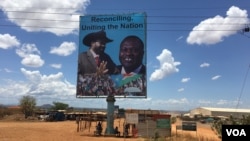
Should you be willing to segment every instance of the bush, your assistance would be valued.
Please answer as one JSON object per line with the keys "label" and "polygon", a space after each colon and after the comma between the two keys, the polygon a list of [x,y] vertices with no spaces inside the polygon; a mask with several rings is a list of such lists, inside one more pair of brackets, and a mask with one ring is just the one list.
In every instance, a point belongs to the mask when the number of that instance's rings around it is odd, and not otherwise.
{"label": "bush", "polygon": [[8,108],[2,105],[0,105],[0,119],[4,118],[6,115],[11,115],[11,112],[7,109]]}

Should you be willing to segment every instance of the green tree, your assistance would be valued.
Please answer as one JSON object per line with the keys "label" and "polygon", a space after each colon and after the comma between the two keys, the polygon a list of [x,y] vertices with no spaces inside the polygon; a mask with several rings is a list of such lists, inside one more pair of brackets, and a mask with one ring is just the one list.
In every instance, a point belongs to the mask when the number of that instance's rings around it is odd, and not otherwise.
{"label": "green tree", "polygon": [[70,105],[60,102],[53,102],[54,107],[53,105],[52,109],[55,110],[67,110],[69,106]]}
{"label": "green tree", "polygon": [[25,115],[25,118],[29,117],[27,116],[32,116],[35,110],[36,106],[36,99],[34,97],[30,96],[24,96],[20,99],[19,103],[20,101],[20,105],[22,113]]}
{"label": "green tree", "polygon": [[242,125],[249,125],[250,123],[250,115],[242,115],[242,122],[241,120]]}

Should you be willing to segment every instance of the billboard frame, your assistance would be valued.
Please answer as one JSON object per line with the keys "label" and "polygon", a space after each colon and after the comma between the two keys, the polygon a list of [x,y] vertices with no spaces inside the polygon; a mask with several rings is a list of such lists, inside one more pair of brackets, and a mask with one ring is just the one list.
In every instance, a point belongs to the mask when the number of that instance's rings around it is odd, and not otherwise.
{"label": "billboard frame", "polygon": [[[79,35],[78,63],[77,70],[76,98],[106,98],[111,95],[117,98],[147,98],[147,91],[146,56],[146,14],[147,13],[144,12],[140,13],[116,14],[94,15],[90,15],[80,16]],[[110,73],[100,76],[94,71],[89,71],[90,73],[80,73],[88,71],[78,71],[83,67],[79,67],[80,62],[85,62],[81,64],[86,65],[86,58],[85,61],[80,61],[80,55],[83,53],[88,51],[88,47],[85,46],[90,44],[91,41],[86,42],[87,35],[89,40],[93,38],[98,36],[98,37],[102,36],[103,41],[105,41],[106,47],[105,51],[110,57],[120,72],[116,73]],[[142,41],[143,50],[142,57],[136,57],[138,58],[142,58],[141,61],[140,70],[144,69],[143,73],[138,72],[134,73],[131,77],[122,77],[122,71],[121,66],[125,67],[121,60],[122,49],[120,47],[122,43],[128,36],[135,36]],[[88,89],[90,91],[87,91],[87,85],[94,81],[95,81],[94,86]],[[100,33],[101,31],[105,31],[102,35],[96,33]],[[109,68],[108,69],[109,64],[107,63],[108,70],[114,70]],[[91,80],[86,80],[90,77]],[[131,52],[135,50],[129,50]],[[91,37],[88,36],[92,35]],[[113,81],[110,83],[108,82]]]}

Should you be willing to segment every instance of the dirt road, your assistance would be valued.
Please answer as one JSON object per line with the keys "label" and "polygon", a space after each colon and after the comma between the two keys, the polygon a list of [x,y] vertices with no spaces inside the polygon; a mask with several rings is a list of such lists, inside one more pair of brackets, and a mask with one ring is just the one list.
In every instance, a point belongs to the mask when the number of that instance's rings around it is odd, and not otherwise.
{"label": "dirt road", "polygon": [[[133,138],[113,137],[103,137],[105,136],[98,137],[94,137],[93,134],[93,129],[84,129],[83,131],[77,132],[77,125],[75,121],[50,122],[28,121],[0,121],[0,140],[3,141],[74,141],[78,140],[89,141],[145,141],[144,140],[143,138]],[[180,130],[177,131],[177,134],[184,134],[186,133],[191,134],[195,136],[205,136],[205,138],[210,138],[214,141],[220,141],[220,140],[214,133],[211,129],[209,125],[198,124],[197,135],[196,132],[188,132]],[[176,128],[175,130],[176,125],[174,124],[172,127],[173,136],[174,135],[176,134]]]}

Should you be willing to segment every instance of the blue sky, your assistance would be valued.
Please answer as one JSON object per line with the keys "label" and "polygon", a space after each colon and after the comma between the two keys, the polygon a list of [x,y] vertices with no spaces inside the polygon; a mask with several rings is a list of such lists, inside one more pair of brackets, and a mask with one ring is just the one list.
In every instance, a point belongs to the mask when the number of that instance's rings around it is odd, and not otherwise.
{"label": "blue sky", "polygon": [[74,107],[87,107],[106,108],[106,99],[75,99],[77,61],[79,37],[79,15],[121,14],[135,12],[147,12],[147,61],[148,97],[144,99],[116,99],[115,104],[125,108],[155,109],[168,110],[188,110],[202,106],[210,107],[243,108],[250,108],[250,77],[248,73],[250,62],[250,33],[241,30],[250,27],[249,21],[250,5],[250,0],[202,0],[185,1],[181,0],[170,1],[162,0],[147,1],[143,0],[128,0],[124,1],[110,0],[65,0],[61,1],[33,0],[20,1],[16,0],[2,0],[0,6],[0,104],[18,104],[20,98],[25,95],[35,96],[38,105],[50,104],[54,101],[66,103]]}

